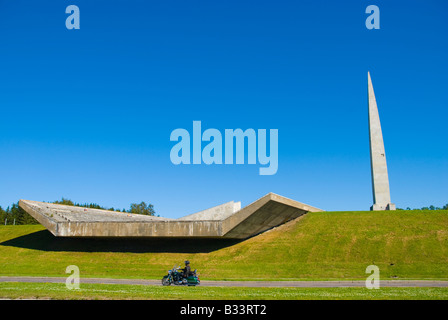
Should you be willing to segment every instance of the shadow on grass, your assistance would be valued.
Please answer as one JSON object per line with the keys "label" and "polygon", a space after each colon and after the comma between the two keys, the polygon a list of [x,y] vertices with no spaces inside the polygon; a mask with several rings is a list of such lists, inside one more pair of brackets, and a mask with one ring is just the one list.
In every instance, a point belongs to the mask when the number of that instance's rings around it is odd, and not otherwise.
{"label": "shadow on grass", "polygon": [[2,242],[0,245],[46,251],[92,252],[106,252],[159,253],[163,252],[170,253],[209,253],[238,243],[241,240],[227,239],[213,239],[209,238],[205,239],[175,238],[149,238],[145,239],[131,238],[68,238],[56,237],[46,230],[42,230]]}

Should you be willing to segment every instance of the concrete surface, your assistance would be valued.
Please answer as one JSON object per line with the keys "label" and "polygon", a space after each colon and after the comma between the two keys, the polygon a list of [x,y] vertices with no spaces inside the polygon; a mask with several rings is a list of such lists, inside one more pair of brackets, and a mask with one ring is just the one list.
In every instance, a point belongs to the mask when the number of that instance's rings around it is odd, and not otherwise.
{"label": "concrete surface", "polygon": [[241,202],[230,201],[230,202],[210,208],[178,219],[177,220],[221,220],[226,218],[233,214],[241,209]]}
{"label": "concrete surface", "polygon": [[322,210],[278,195],[270,193],[238,211],[240,203],[229,202],[219,206],[177,219],[172,219],[86,208],[47,203],[27,200],[20,200],[19,205],[54,235],[60,237],[199,237],[245,239],[296,218],[308,212],[317,212]]}
{"label": "concrete surface", "polygon": [[373,201],[374,203],[370,210],[395,210],[395,205],[391,203],[390,194],[388,174],[385,151],[381,127],[378,109],[370,74],[368,71],[368,107],[369,131],[370,151],[371,169],[372,181]]}

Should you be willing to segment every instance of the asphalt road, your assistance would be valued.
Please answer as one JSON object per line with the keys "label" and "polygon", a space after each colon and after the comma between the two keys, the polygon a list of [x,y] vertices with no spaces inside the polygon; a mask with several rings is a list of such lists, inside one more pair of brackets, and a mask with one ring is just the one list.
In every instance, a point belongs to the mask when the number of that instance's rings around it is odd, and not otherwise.
{"label": "asphalt road", "polygon": [[[310,288],[325,288],[348,287],[365,287],[365,281],[221,281],[201,280],[201,286],[216,286],[239,287],[287,287]],[[380,280],[380,287],[448,287],[448,281],[434,280]],[[84,278],[80,277],[80,283],[99,284],[116,284],[139,285],[161,285],[161,280],[126,279],[89,278]],[[44,277],[8,276],[0,276],[0,282],[23,282],[46,283],[66,283],[66,277]]]}

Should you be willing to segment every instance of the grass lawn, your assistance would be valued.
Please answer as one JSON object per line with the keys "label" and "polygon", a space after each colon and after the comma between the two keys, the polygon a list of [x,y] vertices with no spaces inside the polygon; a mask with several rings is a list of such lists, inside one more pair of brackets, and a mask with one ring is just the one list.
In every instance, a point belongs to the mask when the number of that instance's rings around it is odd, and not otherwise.
{"label": "grass lawn", "polygon": [[347,299],[354,300],[387,300],[400,299],[423,300],[427,299],[436,300],[448,300],[448,288],[381,288],[377,290],[369,290],[365,288],[264,288],[220,287],[173,287],[134,285],[88,284],[81,284],[80,290],[67,290],[65,284],[53,283],[0,283],[0,297],[15,299],[33,298],[42,299],[114,299],[160,299],[219,300],[261,300],[265,299],[274,300],[278,299],[283,300],[337,300]]}
{"label": "grass lawn", "polygon": [[[372,264],[379,266],[381,279],[448,279],[448,210],[428,211],[333,212],[310,213],[301,218],[242,242],[230,240],[202,240],[156,239],[140,240],[118,239],[74,239],[54,237],[40,225],[14,226],[0,226],[0,275],[58,276],[64,278],[67,265],[77,265],[80,269],[80,276],[89,277],[159,279],[175,264],[182,264],[184,260],[190,260],[193,268],[198,269],[202,279],[219,280],[232,279],[249,280],[263,279],[278,280],[310,280],[329,279],[344,280],[353,279],[366,280],[365,268]],[[432,292],[431,289],[411,289],[415,292]],[[292,289],[284,292],[300,292],[305,289]],[[143,290],[162,290],[166,289],[144,288]],[[386,289],[392,294],[398,289]],[[314,289],[306,292],[320,292]],[[338,289],[331,292],[343,292]]]}

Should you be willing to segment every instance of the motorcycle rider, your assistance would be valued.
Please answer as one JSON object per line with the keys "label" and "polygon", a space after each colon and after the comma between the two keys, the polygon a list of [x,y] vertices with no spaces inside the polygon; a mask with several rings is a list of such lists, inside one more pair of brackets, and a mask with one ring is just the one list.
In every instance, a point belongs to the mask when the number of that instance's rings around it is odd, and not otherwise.
{"label": "motorcycle rider", "polygon": [[185,262],[185,268],[183,270],[183,275],[185,278],[190,276],[194,273],[191,272],[190,263],[188,260],[186,261]]}

